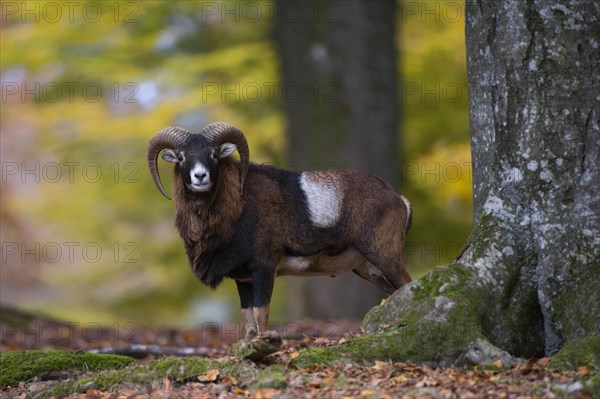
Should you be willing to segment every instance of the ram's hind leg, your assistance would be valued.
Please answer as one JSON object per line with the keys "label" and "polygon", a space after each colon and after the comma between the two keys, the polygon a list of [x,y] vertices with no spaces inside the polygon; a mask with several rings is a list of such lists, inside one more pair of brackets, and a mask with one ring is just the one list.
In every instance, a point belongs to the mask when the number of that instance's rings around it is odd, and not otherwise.
{"label": "ram's hind leg", "polygon": [[[379,221],[369,229],[370,231],[369,238],[355,244],[356,248],[363,254],[367,261],[361,273],[357,272],[362,277],[372,282],[380,288],[389,293],[393,292],[411,281],[411,277],[405,269],[402,257],[402,253],[406,232],[405,217],[403,208],[395,207],[384,212]],[[369,277],[362,276],[366,273]]]}
{"label": "ram's hind leg", "polygon": [[388,240],[380,245],[375,245],[364,253],[369,262],[367,264],[372,269],[376,269],[381,272],[381,278],[385,279],[388,284],[395,290],[412,281],[412,280],[404,265],[402,257],[402,241]]}
{"label": "ram's hind leg", "polygon": [[[368,259],[374,259],[366,264],[371,273],[377,280],[382,281],[390,288],[392,293],[406,284],[412,281],[411,277],[405,269],[402,262],[400,262],[379,256],[372,256]],[[389,290],[385,290],[389,293]]]}

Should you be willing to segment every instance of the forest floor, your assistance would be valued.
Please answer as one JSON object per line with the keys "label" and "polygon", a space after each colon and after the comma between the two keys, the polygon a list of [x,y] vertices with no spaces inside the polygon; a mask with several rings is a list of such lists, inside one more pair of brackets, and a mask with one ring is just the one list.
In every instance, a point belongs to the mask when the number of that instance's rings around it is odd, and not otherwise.
{"label": "forest floor", "polygon": [[[500,364],[484,367],[449,368],[378,360],[373,365],[342,361],[329,365],[296,366],[294,362],[304,348],[335,345],[361,333],[359,324],[354,322],[325,323],[305,322],[276,327],[284,338],[282,348],[258,362],[239,359],[231,355],[231,345],[240,338],[236,325],[218,326],[213,324],[196,329],[168,330],[106,327],[70,324],[3,310],[1,315],[0,376],[1,398],[47,397],[98,398],[192,397],[201,398],[519,398],[598,398],[598,370],[582,367],[569,371],[562,371],[549,367],[549,358],[531,359],[511,368],[501,368]],[[130,357],[90,354],[93,350],[103,352],[128,353]],[[184,350],[193,350],[195,354],[182,356]]]}

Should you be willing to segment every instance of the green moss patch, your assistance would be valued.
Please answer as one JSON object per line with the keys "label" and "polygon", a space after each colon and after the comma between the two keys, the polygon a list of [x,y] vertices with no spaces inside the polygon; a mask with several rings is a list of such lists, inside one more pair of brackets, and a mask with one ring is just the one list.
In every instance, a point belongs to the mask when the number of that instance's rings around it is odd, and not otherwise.
{"label": "green moss patch", "polygon": [[595,370],[600,372],[600,336],[589,336],[584,338],[572,340],[566,343],[563,347],[551,360],[548,367],[556,368],[562,370],[575,370],[580,367],[586,367],[591,370]]}
{"label": "green moss patch", "polygon": [[0,387],[5,388],[9,386],[16,386],[21,381],[25,382],[35,377],[39,377],[52,372],[65,371],[69,373],[80,371],[97,371],[109,369],[117,369],[122,368],[134,362],[134,360],[130,358],[122,356],[69,352],[54,350],[33,350],[29,351],[20,351],[0,353]]}
{"label": "green moss patch", "polygon": [[253,363],[232,361],[215,361],[202,358],[188,357],[190,358],[172,358],[157,360],[149,364],[132,366],[117,370],[113,370],[96,373],[56,384],[43,392],[40,396],[45,397],[65,396],[77,392],[83,392],[89,387],[101,390],[110,390],[120,385],[131,386],[140,386],[148,384],[154,381],[159,381],[166,378],[173,382],[182,383],[193,381],[197,381],[197,377],[205,374],[212,369],[219,369],[219,378],[230,376],[247,384],[257,383],[261,387],[283,387],[286,380],[283,367],[281,370],[271,367],[261,371]]}
{"label": "green moss patch", "polygon": [[383,304],[372,309],[365,318],[363,325],[371,334],[353,339],[341,345],[327,348],[311,348],[301,351],[301,356],[292,362],[300,367],[310,364],[331,364],[344,359],[368,364],[376,360],[409,361],[419,362],[426,361],[441,364],[454,364],[461,361],[470,344],[482,336],[478,313],[476,293],[470,283],[474,277],[473,271],[460,264],[453,264],[434,269],[428,275],[396,292]]}
{"label": "green moss patch", "polygon": [[334,347],[311,347],[301,350],[299,356],[291,361],[291,365],[298,367],[306,367],[313,364],[332,365],[343,360],[346,353],[339,345]]}
{"label": "green moss patch", "polygon": [[443,364],[454,363],[457,359],[461,359],[469,344],[478,337],[477,329],[469,329],[467,325],[459,323],[440,323],[431,321],[420,323],[408,323],[402,328],[354,338],[343,344],[330,347],[315,347],[304,349],[300,352],[300,356],[292,361],[293,366],[306,367],[312,364],[332,365],[338,362],[349,361],[365,364],[369,364],[377,360],[386,361],[404,361],[418,362],[425,361]]}
{"label": "green moss patch", "polygon": [[[434,268],[425,276],[419,280],[397,291],[381,305],[373,308],[365,317],[363,324],[366,330],[370,332],[403,327],[411,322],[415,323],[428,314],[433,319],[438,312],[441,320],[445,317],[442,313],[447,313],[438,298],[443,297],[463,308],[478,300],[470,283],[474,276],[473,271],[460,264],[452,264],[447,266]],[[473,321],[477,319],[474,313],[478,310],[474,307],[465,310]]]}

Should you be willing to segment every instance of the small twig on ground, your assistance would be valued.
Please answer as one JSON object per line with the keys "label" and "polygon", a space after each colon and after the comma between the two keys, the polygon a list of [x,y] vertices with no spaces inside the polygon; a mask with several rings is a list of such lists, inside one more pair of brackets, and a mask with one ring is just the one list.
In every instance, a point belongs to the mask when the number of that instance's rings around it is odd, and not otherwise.
{"label": "small twig on ground", "polygon": [[151,355],[156,356],[210,356],[214,354],[214,349],[203,347],[196,348],[192,347],[182,347],[184,348],[153,345],[134,344],[126,347],[116,348],[105,348],[88,350],[88,352],[98,354],[104,354],[121,355],[139,359],[141,359]]}

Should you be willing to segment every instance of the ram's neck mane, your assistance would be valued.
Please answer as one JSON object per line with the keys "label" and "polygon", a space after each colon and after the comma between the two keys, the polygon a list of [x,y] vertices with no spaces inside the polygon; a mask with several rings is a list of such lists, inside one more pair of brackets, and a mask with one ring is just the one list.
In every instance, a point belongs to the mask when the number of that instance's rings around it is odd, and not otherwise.
{"label": "ram's neck mane", "polygon": [[174,195],[177,211],[176,226],[187,245],[193,246],[193,252],[198,255],[214,249],[230,239],[233,233],[233,223],[240,217],[242,210],[242,201],[240,193],[239,169],[240,163],[231,158],[226,158],[220,161],[218,180],[215,187],[206,195],[192,193],[187,190],[177,172],[174,179]]}

